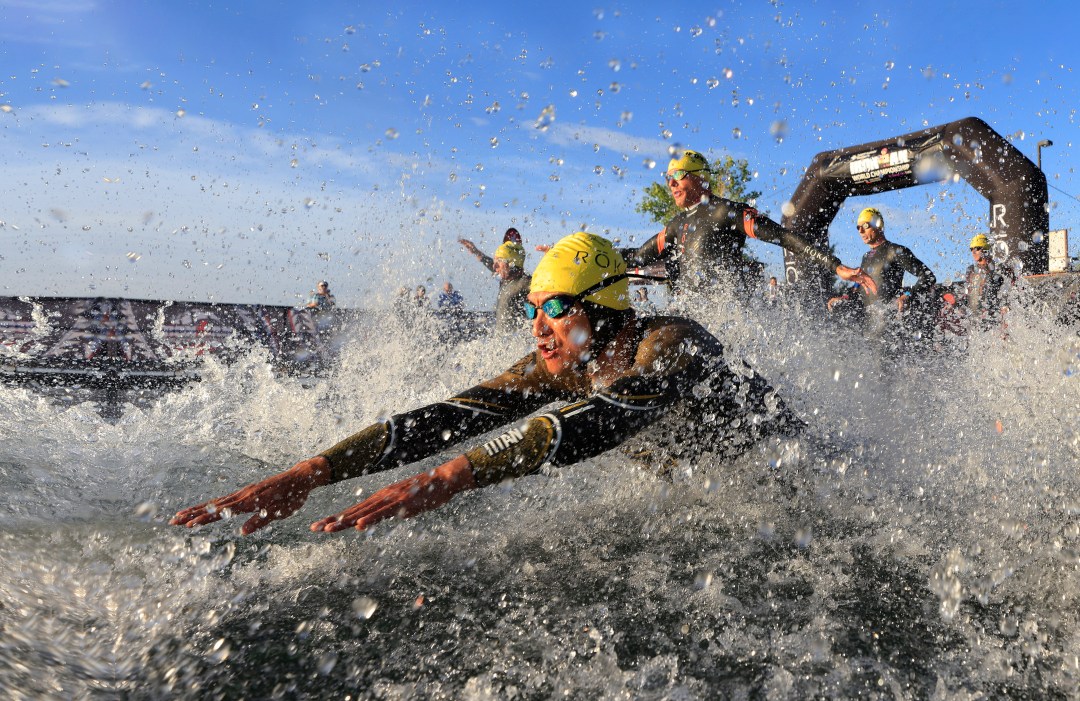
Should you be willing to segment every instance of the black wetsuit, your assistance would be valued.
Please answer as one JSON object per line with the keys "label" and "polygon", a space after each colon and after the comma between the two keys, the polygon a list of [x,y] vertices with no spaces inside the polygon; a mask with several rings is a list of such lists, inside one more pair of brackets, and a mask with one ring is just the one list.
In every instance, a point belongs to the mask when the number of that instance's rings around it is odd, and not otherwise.
{"label": "black wetsuit", "polygon": [[742,251],[747,235],[775,244],[813,261],[832,273],[841,264],[838,258],[813,246],[803,239],[747,205],[714,196],[708,200],[681,212],[668,223],[664,231],[650,239],[641,247],[620,250],[629,267],[644,267],[663,260],[671,285],[678,287],[703,290],[718,283],[729,285],[741,282],[743,266]]}
{"label": "black wetsuit", "polygon": [[[503,434],[467,452],[476,480],[482,486],[535,472],[546,463],[558,466],[574,463],[616,447],[648,425],[659,423],[669,439],[659,445],[664,454],[673,457],[700,451],[739,452],[764,434],[796,431],[802,424],[785,406],[766,381],[746,367],[735,373],[724,360],[722,344],[697,323],[683,318],[657,317],[631,321],[617,334],[612,347],[616,349],[608,379],[594,382],[586,372],[549,373],[538,351],[527,356],[505,372],[447,400],[400,414],[367,428],[321,454],[330,461],[333,481],[397,467],[429,456],[469,438],[517,422]],[[557,401],[571,402],[522,423],[523,417]]]}
{"label": "black wetsuit", "polygon": [[[524,326],[524,303],[530,290],[531,276],[527,275],[522,272],[516,277],[504,280],[499,279],[499,290],[495,307],[495,327],[501,331],[518,331]],[[478,257],[481,263],[494,273],[494,259],[478,251]]]}
{"label": "black wetsuit", "polygon": [[971,323],[982,328],[987,328],[994,325],[998,321],[1001,305],[1001,300],[1005,279],[994,263],[990,262],[985,269],[976,265],[969,266],[965,278],[967,297],[967,309]]}
{"label": "black wetsuit", "polygon": [[871,294],[865,287],[861,288],[863,304],[868,307],[879,301],[892,302],[904,292],[903,281],[905,273],[909,273],[917,278],[917,282],[910,290],[912,299],[922,302],[934,289],[936,278],[933,272],[906,247],[886,240],[878,246],[869,250],[863,257],[861,265],[863,271],[873,279],[877,286],[877,294]]}
{"label": "black wetsuit", "polygon": [[[933,272],[906,247],[886,240],[865,254],[861,262],[861,269],[873,279],[877,286],[876,294],[870,293],[864,285],[859,288],[864,310],[863,328],[865,336],[880,343],[885,356],[892,357],[903,350],[914,350],[920,345],[914,342],[919,337],[929,339],[929,331],[937,310],[930,304],[936,288],[936,278]],[[916,284],[910,288],[910,297],[905,305],[904,320],[898,322],[897,298],[906,292],[903,283],[905,272],[917,277]]]}

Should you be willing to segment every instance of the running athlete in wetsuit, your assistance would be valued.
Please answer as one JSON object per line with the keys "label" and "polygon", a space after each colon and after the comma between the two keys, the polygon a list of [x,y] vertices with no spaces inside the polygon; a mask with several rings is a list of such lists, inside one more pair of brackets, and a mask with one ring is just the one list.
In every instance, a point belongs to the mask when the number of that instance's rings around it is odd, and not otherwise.
{"label": "running athlete in wetsuit", "polygon": [[979,234],[970,241],[970,248],[974,263],[966,270],[965,281],[967,300],[967,309],[972,325],[983,329],[990,328],[1000,321],[1006,310],[1000,303],[1005,280],[990,257],[990,245],[987,235]]}
{"label": "running athlete in wetsuit", "polygon": [[[863,285],[859,287],[859,296],[862,301],[864,335],[881,343],[888,356],[899,350],[904,336],[902,332],[903,324],[897,320],[900,314],[909,313],[909,326],[926,331],[925,325],[933,318],[935,310],[930,308],[936,284],[935,274],[906,247],[885,239],[885,223],[880,211],[875,208],[864,208],[857,219],[857,228],[862,239],[871,249],[863,256],[861,268],[876,284],[876,291]],[[905,272],[915,276],[916,284],[906,291],[903,285]]]}
{"label": "running athlete in wetsuit", "polygon": [[[762,378],[746,368],[735,373],[726,363],[721,343],[694,321],[675,317],[637,318],[630,306],[625,263],[605,238],[577,232],[551,247],[535,271],[525,315],[531,317],[538,348],[498,376],[447,400],[406,412],[371,426],[286,471],[221,498],[179,512],[170,523],[192,527],[220,519],[223,513],[256,513],[241,528],[246,534],[297,511],[315,487],[413,462],[500,426],[510,426],[503,434],[438,467],[385,488],[339,514],[312,523],[312,531],[335,531],[353,527],[362,529],[386,518],[409,516],[444,504],[457,492],[536,472],[543,464],[568,465],[609,450],[652,423],[669,431],[675,448],[667,454],[743,446],[763,434],[796,431],[801,425]],[[521,423],[525,416],[559,400],[566,404]]]}
{"label": "running athlete in wetsuit", "polygon": [[734,202],[712,194],[710,190],[710,172],[707,160],[698,152],[687,150],[682,157],[669,162],[666,180],[676,205],[683,210],[668,223],[665,229],[638,248],[620,250],[628,264],[633,267],[644,267],[662,260],[671,284],[677,288],[704,291],[717,284],[732,286],[739,282],[742,260],[741,255],[747,236],[775,244],[809,259],[845,280],[866,285],[874,284],[859,270],[843,266],[837,257],[814,246],[746,204]]}
{"label": "running athlete in wetsuit", "polygon": [[504,241],[495,252],[493,257],[488,256],[478,249],[472,241],[463,238],[458,241],[483,264],[499,278],[499,290],[495,308],[496,328],[502,331],[513,331],[522,326],[522,310],[525,299],[529,292],[530,277],[524,273],[525,252],[516,229],[510,228],[504,236]]}

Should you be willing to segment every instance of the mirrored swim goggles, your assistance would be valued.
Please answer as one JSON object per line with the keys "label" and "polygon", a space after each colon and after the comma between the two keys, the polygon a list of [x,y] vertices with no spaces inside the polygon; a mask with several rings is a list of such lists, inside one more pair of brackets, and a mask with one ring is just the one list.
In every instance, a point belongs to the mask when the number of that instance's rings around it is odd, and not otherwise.
{"label": "mirrored swim goggles", "polygon": [[691,170],[679,169],[665,172],[668,180],[673,179],[677,181],[683,180],[687,175],[704,171],[705,169],[700,168]]}
{"label": "mirrored swim goggles", "polygon": [[530,321],[536,318],[538,309],[542,310],[549,319],[556,319],[567,315],[575,304],[613,284],[629,278],[654,281],[665,281],[666,278],[661,277],[623,273],[606,278],[593,286],[575,295],[557,295],[547,300],[539,307],[526,300],[524,304],[525,317]]}

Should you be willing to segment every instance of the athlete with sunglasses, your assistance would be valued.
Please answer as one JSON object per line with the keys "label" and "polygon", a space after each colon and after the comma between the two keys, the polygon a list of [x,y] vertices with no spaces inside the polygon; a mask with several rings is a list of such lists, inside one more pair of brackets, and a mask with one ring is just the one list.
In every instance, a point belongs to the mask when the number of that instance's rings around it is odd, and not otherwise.
{"label": "athlete with sunglasses", "polygon": [[778,245],[813,262],[844,279],[873,289],[874,282],[860,270],[843,266],[837,257],[814,246],[746,204],[728,200],[712,192],[710,167],[705,157],[696,151],[686,150],[681,157],[669,162],[665,179],[675,203],[682,211],[667,224],[664,230],[638,248],[621,250],[629,266],[644,267],[662,261],[673,287],[706,292],[716,285],[734,286],[741,280],[742,252],[747,236]]}
{"label": "athlete with sunglasses", "polygon": [[[501,426],[506,432],[433,469],[384,488],[350,509],[312,523],[311,530],[330,532],[351,528],[362,529],[389,517],[407,517],[440,506],[458,492],[533,473],[545,465],[566,466],[612,449],[649,425],[658,425],[655,456],[659,463],[703,451],[728,455],[744,451],[763,435],[798,431],[802,425],[764,380],[745,365],[734,371],[727,363],[721,343],[694,320],[676,317],[637,318],[631,306],[625,261],[605,238],[578,232],[552,246],[534,271],[524,315],[530,319],[538,348],[499,375],[446,400],[392,416],[357,433],[319,455],[232,494],[180,511],[170,523],[191,527],[216,521],[228,514],[254,513],[241,528],[246,534],[297,511],[316,487],[414,462]],[[565,404],[528,420],[524,417],[554,402]]]}

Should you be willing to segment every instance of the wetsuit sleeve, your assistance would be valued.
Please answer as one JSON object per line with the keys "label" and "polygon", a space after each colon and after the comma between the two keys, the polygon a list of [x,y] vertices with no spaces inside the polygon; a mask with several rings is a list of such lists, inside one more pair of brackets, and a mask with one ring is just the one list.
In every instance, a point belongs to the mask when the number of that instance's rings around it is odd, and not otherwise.
{"label": "wetsuit sleeve", "polygon": [[628,267],[646,267],[661,260],[668,240],[667,229],[652,237],[644,244],[637,248],[626,248],[618,249]]}
{"label": "wetsuit sleeve", "polygon": [[494,272],[494,259],[486,254],[478,251],[477,256],[478,259],[489,271]]}
{"label": "wetsuit sleeve", "polygon": [[671,406],[686,396],[697,382],[711,374],[711,370],[692,348],[693,341],[677,333],[646,340],[635,361],[633,371],[586,400],[568,405],[535,418],[467,453],[477,484],[484,486],[535,472],[546,463],[559,466],[572,464],[614,448],[639,431],[666,415]]}
{"label": "wetsuit sleeve", "polygon": [[900,246],[896,259],[896,263],[901,266],[904,271],[911,274],[917,278],[917,282],[911,289],[912,295],[917,297],[929,294],[934,290],[936,283],[936,277],[933,272],[906,247]]}
{"label": "wetsuit sleeve", "polygon": [[544,374],[536,369],[535,354],[531,354],[497,377],[480,384],[447,400],[395,415],[383,422],[375,424],[344,440],[321,454],[330,461],[332,482],[390,469],[428,457],[441,450],[527,415],[555,398],[544,385]]}
{"label": "wetsuit sleeve", "polygon": [[747,236],[778,245],[794,254],[810,260],[830,272],[835,272],[836,268],[842,264],[839,258],[832,254],[814,246],[801,237],[785,228],[768,217],[757,212],[754,208],[742,204],[741,209],[744,230]]}

